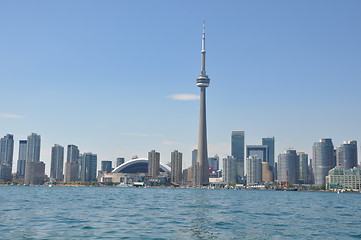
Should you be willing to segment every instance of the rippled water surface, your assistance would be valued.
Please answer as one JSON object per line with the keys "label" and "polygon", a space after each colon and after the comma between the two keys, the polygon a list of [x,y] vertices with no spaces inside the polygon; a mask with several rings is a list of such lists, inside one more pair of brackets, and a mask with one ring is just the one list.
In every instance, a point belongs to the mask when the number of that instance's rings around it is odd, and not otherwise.
{"label": "rippled water surface", "polygon": [[354,239],[361,238],[361,194],[344,194],[313,192],[253,191],[249,190],[227,190],[143,188],[95,187],[33,187],[5,186],[0,188],[0,239]]}

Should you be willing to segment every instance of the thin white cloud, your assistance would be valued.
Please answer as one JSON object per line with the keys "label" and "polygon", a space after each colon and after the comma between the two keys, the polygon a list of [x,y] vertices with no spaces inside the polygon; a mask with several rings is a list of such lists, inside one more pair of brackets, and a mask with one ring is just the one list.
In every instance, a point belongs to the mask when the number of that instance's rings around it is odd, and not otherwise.
{"label": "thin white cloud", "polygon": [[188,94],[173,94],[175,95],[171,95],[167,97],[174,100],[186,101],[190,101],[199,99],[199,96],[198,95]]}
{"label": "thin white cloud", "polygon": [[7,119],[20,119],[25,118],[24,116],[13,114],[4,113],[0,113],[0,118]]}
{"label": "thin white cloud", "polygon": [[156,134],[152,134],[136,133],[121,133],[121,135],[128,136],[144,137],[157,137],[162,135]]}

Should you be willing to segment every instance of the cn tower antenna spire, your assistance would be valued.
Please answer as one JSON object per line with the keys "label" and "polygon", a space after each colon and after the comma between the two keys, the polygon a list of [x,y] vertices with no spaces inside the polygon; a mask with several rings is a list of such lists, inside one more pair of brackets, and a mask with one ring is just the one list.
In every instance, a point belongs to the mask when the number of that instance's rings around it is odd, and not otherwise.
{"label": "cn tower antenna spire", "polygon": [[201,72],[201,75],[206,75],[205,64],[205,57],[206,53],[205,46],[205,20],[203,23],[202,43],[202,52],[201,50],[202,56]]}

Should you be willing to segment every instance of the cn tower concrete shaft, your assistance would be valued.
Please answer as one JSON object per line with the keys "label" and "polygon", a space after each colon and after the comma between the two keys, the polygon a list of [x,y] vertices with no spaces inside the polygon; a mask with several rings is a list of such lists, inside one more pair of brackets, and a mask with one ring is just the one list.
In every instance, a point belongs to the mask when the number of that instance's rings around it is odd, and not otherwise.
{"label": "cn tower concrete shaft", "polygon": [[198,144],[198,148],[197,163],[196,172],[197,170],[195,185],[200,186],[209,184],[209,176],[208,159],[207,140],[207,136],[206,113],[206,88],[201,86],[200,91],[200,112],[199,127]]}

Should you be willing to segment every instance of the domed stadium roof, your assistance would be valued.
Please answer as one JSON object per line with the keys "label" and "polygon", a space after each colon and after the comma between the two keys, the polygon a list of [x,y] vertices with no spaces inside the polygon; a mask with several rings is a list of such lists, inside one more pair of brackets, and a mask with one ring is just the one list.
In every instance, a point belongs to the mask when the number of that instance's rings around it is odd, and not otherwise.
{"label": "domed stadium roof", "polygon": [[[113,170],[112,173],[148,173],[148,159],[146,158],[137,158],[139,159],[134,159],[126,162],[120,165]],[[169,167],[160,163],[160,172],[169,172],[171,171]]]}

